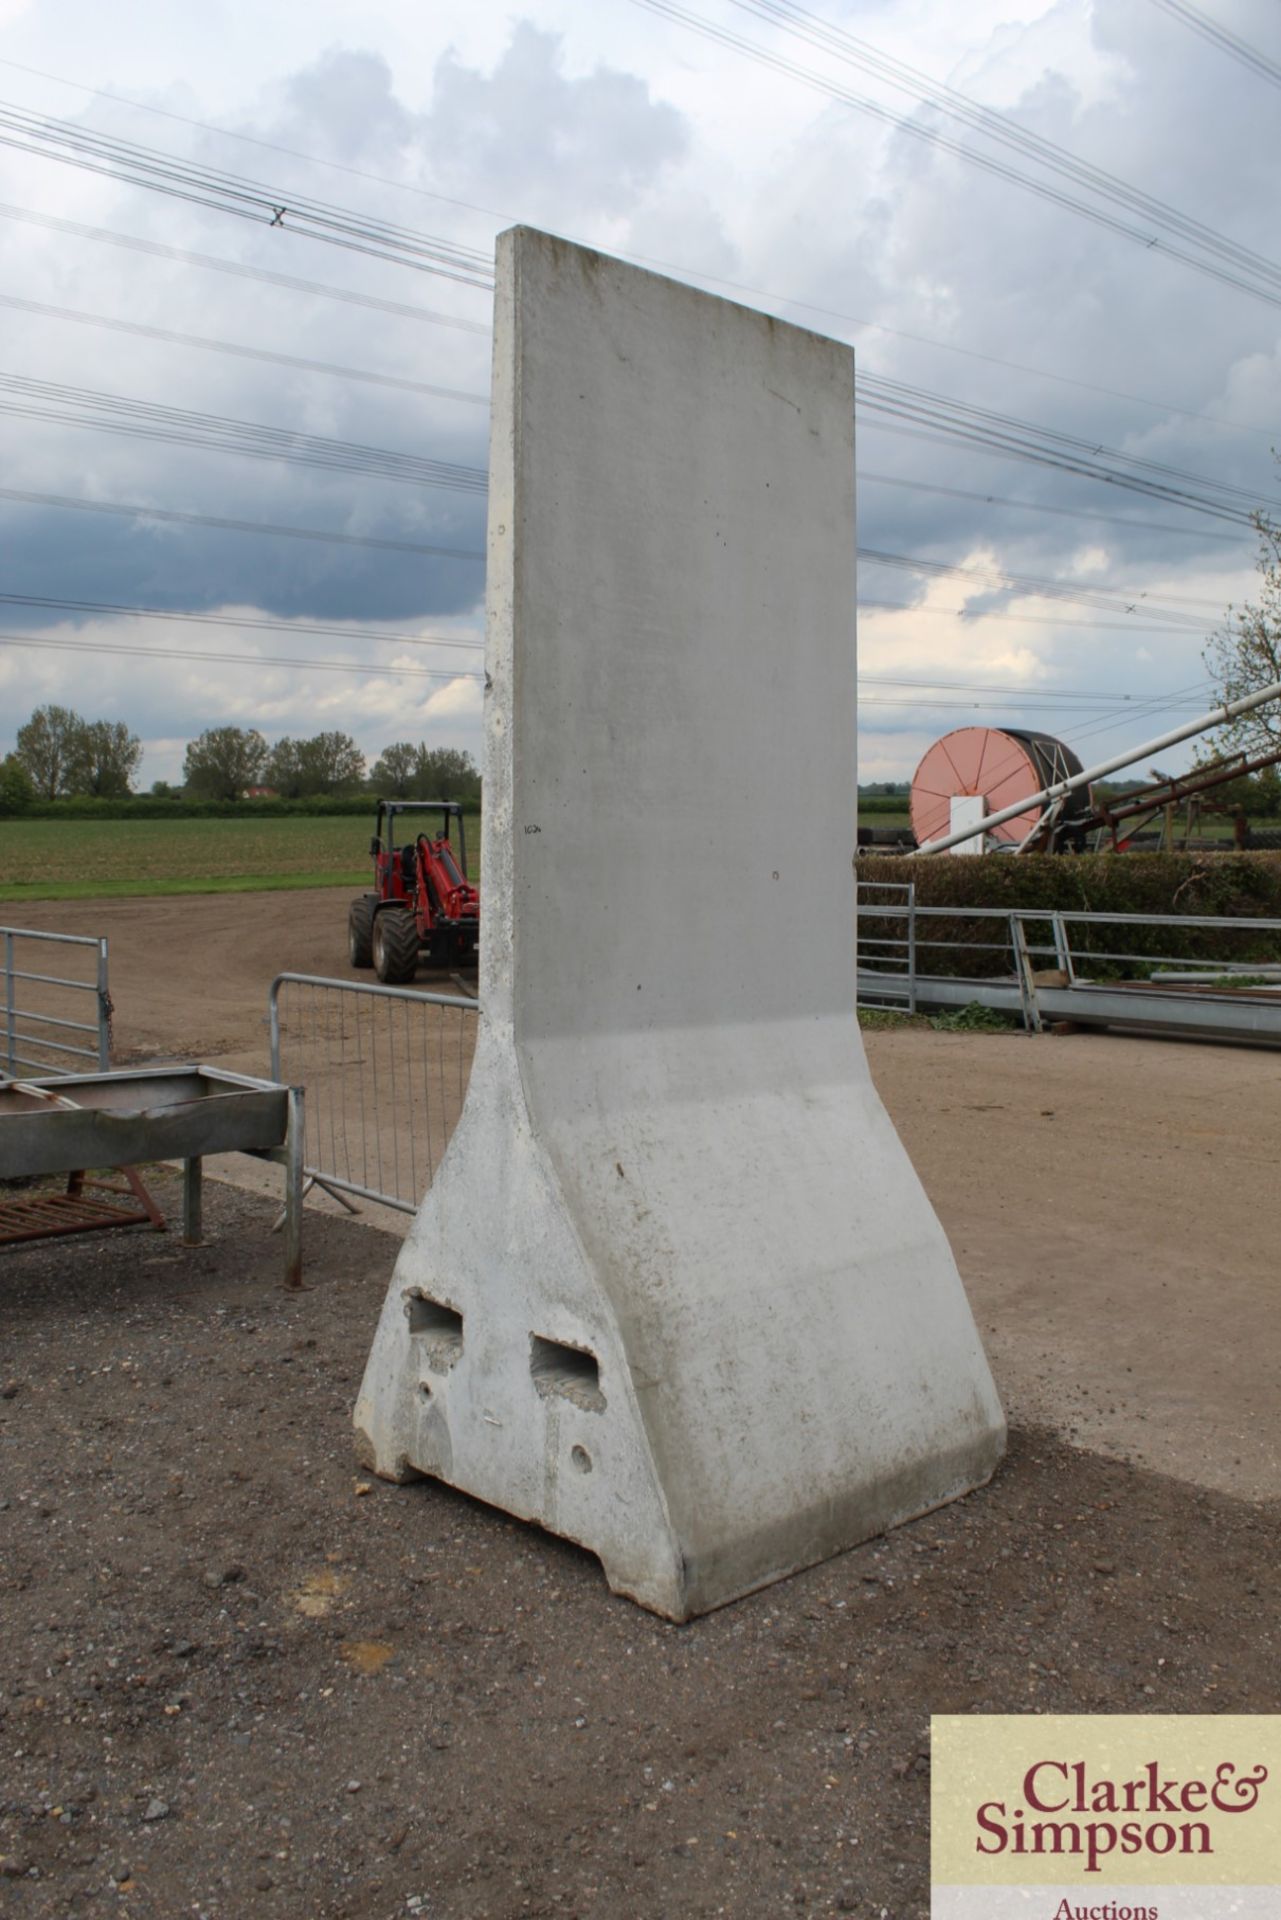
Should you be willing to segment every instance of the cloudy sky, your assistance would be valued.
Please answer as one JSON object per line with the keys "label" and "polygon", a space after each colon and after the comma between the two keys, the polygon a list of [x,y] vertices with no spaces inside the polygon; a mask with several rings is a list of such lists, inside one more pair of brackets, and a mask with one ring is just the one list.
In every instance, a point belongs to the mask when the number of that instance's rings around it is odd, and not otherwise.
{"label": "cloudy sky", "polygon": [[[1254,586],[1251,508],[1280,500],[1281,182],[1277,143],[1281,16],[1264,0],[811,0],[472,0],[469,6],[225,0],[192,10],[149,0],[0,0],[0,395],[6,455],[0,475],[0,756],[31,709],[49,700],[131,723],[146,743],[142,782],[179,777],[185,741],[213,724],[257,725],[271,739],[341,726],[373,757],[394,738],[478,749],[490,298],[486,284],[495,233],[519,219],[642,261],[854,343],[859,367],[861,779],[905,778],[937,733],[972,723],[1038,725],[1099,759],[1209,705],[1204,638]],[[1207,17],[1233,37],[1225,47],[1195,30]],[[292,209],[318,206],[310,235]]]}

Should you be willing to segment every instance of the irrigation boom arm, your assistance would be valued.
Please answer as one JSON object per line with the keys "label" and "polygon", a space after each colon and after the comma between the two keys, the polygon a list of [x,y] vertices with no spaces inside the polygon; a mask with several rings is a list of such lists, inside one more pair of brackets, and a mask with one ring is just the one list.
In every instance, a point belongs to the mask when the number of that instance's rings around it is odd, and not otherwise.
{"label": "irrigation boom arm", "polygon": [[1054,801],[1098,779],[1157,753],[1212,727],[1226,723],[1273,699],[1281,698],[1281,681],[1276,681],[1254,693],[1219,707],[1172,731],[1052,785],[989,816],[977,823],[926,843],[908,857],[941,852],[1019,816],[1033,807]]}

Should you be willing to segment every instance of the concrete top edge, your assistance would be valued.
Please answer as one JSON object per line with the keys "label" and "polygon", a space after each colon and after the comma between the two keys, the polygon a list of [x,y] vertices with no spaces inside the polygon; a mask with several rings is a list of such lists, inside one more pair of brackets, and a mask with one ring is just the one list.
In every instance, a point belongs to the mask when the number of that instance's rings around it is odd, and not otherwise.
{"label": "concrete top edge", "polygon": [[614,268],[626,274],[642,276],[656,284],[681,289],[705,301],[712,301],[733,312],[751,316],[773,328],[835,348],[855,359],[855,349],[849,342],[782,318],[763,309],[706,289],[693,280],[660,271],[627,258],[597,250],[548,231],[521,223],[500,231],[496,239],[496,262],[501,273],[505,260],[515,261],[520,253],[551,255],[560,252],[576,259],[591,271]]}

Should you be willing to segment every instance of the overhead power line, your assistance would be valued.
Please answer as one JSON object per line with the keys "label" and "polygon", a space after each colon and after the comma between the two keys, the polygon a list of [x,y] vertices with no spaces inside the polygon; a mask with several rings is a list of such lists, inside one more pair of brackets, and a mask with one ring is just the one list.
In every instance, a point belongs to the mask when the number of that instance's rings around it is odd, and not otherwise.
{"label": "overhead power line", "polygon": [[[712,273],[707,269],[625,250],[620,257],[663,272],[692,277],[705,284],[918,344],[1038,379],[1206,424],[1218,429],[1272,438],[1271,428],[1203,413],[1166,401],[1124,392],[1042,367],[1036,367],[901,328]],[[400,181],[321,155],[309,153],[252,134],[183,115],[149,101],[135,100],[2,57],[0,65],[142,114],[148,114],[224,139],[276,154],[509,225],[521,224],[522,215],[442,194],[412,182]]]}
{"label": "overhead power line", "polygon": [[[1147,223],[1141,230],[981,152],[961,145],[870,100],[850,95],[669,0],[637,0],[640,5],[832,92],[835,96],[1064,207],[1240,289],[1281,306],[1281,266],[1105,170],[1084,161],[1009,118],[973,102],[787,0],[730,0],[740,10],[876,77],[979,134]],[[488,254],[441,237],[420,232],[69,122],[0,102],[0,143],[192,203],[486,290],[494,283]],[[1158,238],[1162,232],[1173,236],[1178,245]]]}
{"label": "overhead power line", "polygon": [[0,292],[0,305],[37,316],[93,326],[140,338],[264,362],[309,373],[316,373],[415,393],[425,397],[489,406],[489,396],[430,384],[383,373],[294,356],[263,347],[218,340],[21,298]]}
{"label": "overhead power line", "polygon": [[425,324],[438,325],[483,336],[490,332],[487,324],[401,302],[328,285],[187,250],[7,204],[0,204],[0,217],[159,258],[333,300]]}
{"label": "overhead power line", "polygon": [[[1020,597],[1055,598],[1130,615],[1121,621],[1075,621],[1057,616],[1037,616],[1002,608],[975,612],[971,606],[923,608],[919,603],[876,600],[858,595],[860,612],[925,613],[929,618],[950,617],[972,624],[998,619],[1021,625],[1049,625],[1058,630],[1074,628],[1090,633],[1125,632],[1145,639],[1187,637],[1189,622],[1177,614],[1165,615],[1159,607],[1143,608],[1045,582],[1019,581],[1017,585],[1000,572],[915,561],[909,557],[859,550],[868,563],[896,567],[909,573],[959,577],[1015,593]],[[19,593],[0,593],[0,603],[86,614],[158,619],[287,633],[381,640],[401,645],[441,645],[478,648],[484,643],[435,635],[415,636],[338,624],[307,622],[306,626],[249,613],[229,615],[101,601]],[[1192,634],[1206,638],[1210,630],[1191,624]]]}
{"label": "overhead power line", "polygon": [[856,382],[856,407],[947,430],[955,436],[1047,463],[1051,460],[1068,464],[1071,469],[1116,481],[1117,474],[1101,465],[1105,461],[1131,475],[1130,483],[1140,490],[1154,490],[1163,498],[1178,500],[1183,487],[1195,489],[1199,504],[1210,494],[1241,503],[1247,514],[1258,507],[1258,493],[1172,465],[1151,460],[986,407],[980,407],[885,377],[864,372]]}
{"label": "overhead power line", "polygon": [[1281,266],[1107,170],[1077,156],[1004,113],[983,106],[952,87],[933,81],[928,75],[805,9],[798,0],[729,0],[739,10],[832,55],[1003,146],[1072,181],[1239,266],[1260,274],[1273,284],[1281,284]]}
{"label": "overhead power line", "polygon": [[1207,16],[1188,0],[1153,0],[1153,4],[1260,77],[1281,87],[1281,66],[1225,27]]}
{"label": "overhead power line", "polygon": [[453,682],[460,680],[483,682],[482,671],[420,668],[387,664],[373,667],[364,663],[223,651],[150,647],[121,643],[52,639],[0,630],[0,645],[22,648],[114,656],[173,660],[182,663],[198,662],[348,673],[368,678],[388,677]]}
{"label": "overhead power line", "polygon": [[231,129],[181,114],[152,102],[136,100],[0,56],[0,66],[54,83],[93,97],[110,101],[133,112],[146,113],[198,131],[255,147],[261,150],[326,168],[353,178],[474,213],[480,213],[515,225],[515,217],[481,205],[444,195],[411,182],[400,181],[326,157],[315,155],[235,129]]}
{"label": "overhead power line", "polygon": [[[1191,626],[1198,632],[1204,629],[1204,618],[1178,612],[1179,596],[1162,596],[1150,601],[1141,590],[1127,599],[1101,589],[1074,587],[1068,584],[1012,574],[1002,569],[965,566],[892,553],[860,546],[857,555],[864,562],[924,575],[966,579],[998,591],[1014,592],[1038,598],[1061,599],[1111,612],[1118,612],[1144,619],[1158,619],[1171,626]],[[1190,602],[1185,599],[1181,603],[1217,608],[1218,602]],[[1175,610],[1168,610],[1171,602],[1175,603]]]}
{"label": "overhead power line", "polygon": [[256,615],[213,614],[197,611],[4,592],[0,594],[0,604],[65,611],[80,615],[86,614],[161,620],[228,628],[282,633],[305,639],[314,636],[335,637],[352,641],[372,641],[399,646],[422,646],[458,648],[472,651],[483,650],[484,641],[429,633],[412,635],[338,624],[311,622],[303,624]]}
{"label": "overhead power line", "polygon": [[[120,642],[58,639],[0,630],[0,645],[29,650],[45,650],[111,657],[162,659],[181,664],[229,664],[278,670],[338,672],[376,678],[479,683],[484,679],[483,671],[437,669],[216,650],[154,647]],[[1055,703],[1041,694],[1021,695],[1022,690],[1012,689],[1011,697],[976,701],[926,698],[892,699],[874,695],[864,696],[861,705],[882,705],[901,710],[919,708],[998,712],[1055,710]],[[1197,705],[1175,695],[1161,701],[1147,697],[1122,722],[1149,712],[1173,711],[1188,705]],[[1106,712],[1133,699],[1129,695],[1095,695],[1092,700],[1104,700]],[[999,697],[1005,690],[993,688],[988,691]]]}
{"label": "overhead power line", "polygon": [[[1026,715],[1040,713],[1058,714],[1063,710],[1059,705],[1034,699],[984,700],[965,700],[953,698],[894,698],[877,695],[860,695],[858,707],[886,707],[902,712],[921,710],[945,710]],[[1173,712],[1184,710],[1197,711],[1202,703],[1194,700],[1164,702],[1154,709],[1145,707],[1142,711]],[[1107,714],[1115,711],[1115,705],[1108,705],[1101,710]]]}
{"label": "overhead power line", "polygon": [[[20,396],[15,402],[0,398],[0,411],[196,447],[427,486],[457,489],[478,496],[488,491],[484,470],[332,440],[92,391],[0,374],[0,396],[8,392]],[[1148,602],[1142,592],[1119,600],[1102,589],[1075,588],[1065,583],[1030,579],[1000,571],[970,568],[860,547],[861,559],[922,574],[946,574],[983,582],[1002,590],[1073,600],[1105,610],[1181,623],[1188,617],[1163,611],[1161,603],[1178,599],[1175,595]]]}
{"label": "overhead power line", "polygon": [[[88,390],[0,375],[0,394],[12,393],[14,400],[0,399],[0,411],[173,443],[436,487],[449,487],[481,496],[488,485],[483,470],[226,418]],[[899,568],[919,576],[944,575],[978,582],[999,592],[1071,601],[1094,610],[1124,614],[1142,629],[1153,622],[1205,631],[1204,618],[1166,609],[1197,604],[1186,596],[1164,594],[1154,599],[1141,590],[1118,597],[1105,586],[1086,588],[989,569],[967,567],[864,547],[859,550],[864,562]],[[89,503],[1,488],[0,497],[105,510],[105,503]],[[250,531],[255,523],[219,521],[213,516],[181,516],[201,523],[212,522]],[[451,558],[479,559],[478,551],[444,549]],[[291,537],[325,537],[319,530],[289,529]],[[335,538],[368,545],[370,536],[340,536]],[[395,543],[421,552],[428,543]],[[1218,602],[1199,602],[1217,610]],[[174,519],[173,510],[158,510]]]}
{"label": "overhead power line", "polygon": [[730,0],[734,5],[776,25],[786,20],[787,30],[862,69],[873,72],[873,59],[884,62],[883,79],[1045,168],[1047,172],[1086,187],[1102,201],[1120,208],[1127,218],[1025,172],[1000,157],[965,144],[916,119],[850,90],[670,0],[634,0],[635,4],[791,78],[942,152],[946,153],[1140,245],[1269,304],[1281,308],[1281,267],[1148,195],[1092,167],[1016,124],[924,79],[890,78],[889,68],[912,74],[902,63],[885,61],[860,43],[795,8],[768,8],[765,0]]}
{"label": "overhead power line", "polygon": [[353,534],[334,530],[307,528],[162,508],[154,505],[131,504],[66,496],[0,486],[0,498],[22,503],[187,525],[205,526],[247,534],[291,538],[482,563],[486,556],[481,549],[463,549],[378,536]]}
{"label": "overhead power line", "polygon": [[241,420],[16,375],[0,374],[0,406],[0,412],[166,443],[185,445],[326,470],[354,473],[385,480],[484,495],[488,477],[482,469]]}
{"label": "overhead power line", "polygon": [[[1122,529],[1187,536],[1188,529],[1167,523],[1152,523],[1116,515],[1104,509],[1075,508],[1038,501],[1023,500],[859,468],[856,474],[857,485],[886,486],[978,503],[989,506],[1031,512],[1092,522]],[[1198,528],[1197,540],[1239,545],[1245,533],[1227,533]]]}
{"label": "overhead power line", "polygon": [[[859,674],[860,684],[937,691],[1022,695],[1090,702],[1101,700],[1145,704],[1156,696],[1149,690],[1140,695],[1099,689],[1057,688],[1041,683],[1006,684],[966,682],[899,677],[876,674]],[[1183,689],[1168,697],[1182,697]]]}
{"label": "overhead power line", "polygon": [[[1076,630],[1093,636],[1108,633],[1123,633],[1146,642],[1156,639],[1185,639],[1198,636],[1196,631],[1185,627],[1169,628],[1159,625],[1137,624],[1134,618],[1115,620],[1077,620],[1061,615],[1033,614],[1007,607],[977,609],[968,604],[957,607],[912,601],[904,602],[870,598],[860,591],[857,600],[859,615],[878,613],[905,613],[923,616],[932,621],[938,618],[957,619],[969,627],[1005,620],[1018,627],[1049,626],[1057,632]],[[1198,637],[1209,638],[1213,629],[1205,628]]]}
{"label": "overhead power line", "polygon": [[[113,515],[125,518],[210,527],[252,535],[291,538],[480,563],[486,558],[483,550],[454,548],[419,542],[315,528],[308,528],[175,510],[139,503],[125,503],[79,498],[30,490],[0,487],[0,498],[19,503]],[[1051,624],[1058,626],[1074,624],[1057,619],[1051,621],[1025,614],[1007,616],[1004,610],[984,610],[983,619],[1012,617],[1022,624]],[[860,606],[870,611],[917,611],[912,603],[874,601],[860,596]],[[1131,619],[1119,626],[1103,622],[1080,623],[1089,631],[1133,631],[1134,623]],[[930,607],[931,615],[945,614],[970,619],[977,617],[968,609]]]}
{"label": "overhead power line", "polygon": [[[83,499],[27,490],[0,487],[0,499],[125,517],[206,526],[254,535],[280,536],[480,563],[486,559],[483,551],[442,547],[424,543],[350,534],[332,530],[305,528],[178,511],[143,505]],[[1050,625],[1058,629],[1076,626],[1085,632],[1136,632],[1136,620],[1074,622],[1058,616],[1040,616],[1003,609],[985,609],[977,616],[971,608],[930,606],[930,617],[953,617],[967,621],[1008,619],[1019,625]],[[866,612],[921,612],[919,603],[875,600],[859,595],[859,607]],[[1159,637],[1163,629],[1142,625],[1144,638]],[[905,571],[920,571],[904,556],[894,556],[894,565],[901,559]],[[27,597],[14,596],[24,604],[36,604]],[[72,604],[48,601],[40,604]],[[963,577],[966,569],[956,568]]]}
{"label": "overhead power line", "polygon": [[[1020,454],[1004,453],[1000,446],[981,441],[974,442],[979,451],[999,457],[1012,457],[1029,460],[1033,463],[1142,494],[1172,506],[1184,506],[1203,515],[1244,528],[1256,526],[1257,510],[1231,509],[1210,500],[1179,499],[1167,491],[1157,490],[1130,477],[1108,472],[1096,472],[1061,459],[1029,452]],[[868,422],[864,430],[888,433],[903,439],[924,441],[934,444],[949,445],[966,436],[950,435],[943,430],[897,424],[889,420],[875,419]],[[1272,502],[1265,502],[1262,510],[1270,519],[1272,512]]]}
{"label": "overhead power line", "polygon": [[427,234],[201,164],[75,123],[28,111],[0,101],[0,144],[210,209],[485,290],[493,288],[491,255],[436,235]]}
{"label": "overhead power line", "polygon": [[[985,408],[975,407],[899,382],[865,374],[856,385],[856,409],[894,421],[893,431],[942,438],[1063,471],[1245,527],[1252,525],[1259,498],[1243,488],[1094,443]],[[143,400],[8,376],[0,376],[0,388],[14,395],[0,410],[145,438],[208,447],[388,478],[479,493],[488,485],[484,470],[241,421],[166,407]]]}

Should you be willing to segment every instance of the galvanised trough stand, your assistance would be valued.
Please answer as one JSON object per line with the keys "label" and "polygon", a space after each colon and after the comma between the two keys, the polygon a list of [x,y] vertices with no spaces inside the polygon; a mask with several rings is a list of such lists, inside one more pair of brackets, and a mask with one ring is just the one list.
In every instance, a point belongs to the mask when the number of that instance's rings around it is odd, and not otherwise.
{"label": "galvanised trough stand", "polygon": [[[0,1180],[76,1172],[88,1168],[130,1168],[164,1158],[184,1162],[184,1242],[196,1246],[202,1240],[202,1158],[235,1150],[283,1164],[285,1171],[285,1285],[301,1287],[301,1228],[304,1151],[302,1089],[194,1064],[64,1076],[51,1080],[0,1082]],[[59,1226],[57,1198],[45,1202],[34,1221],[45,1230],[72,1232],[148,1217],[141,1213],[113,1222],[108,1204],[94,1222],[87,1207],[64,1206]],[[14,1221],[13,1239],[34,1237]]]}
{"label": "galvanised trough stand", "polygon": [[[853,355],[842,345],[527,229],[499,239],[491,457],[480,1037],[463,1116],[393,1274],[355,1414],[362,1458],[389,1478],[432,1475],[592,1548],[612,1587],[676,1621],[716,1606],[949,1500],[988,1478],[1004,1448],[1003,1416],[949,1246],[870,1080],[856,1019]],[[800,838],[778,833],[778,793],[787,792]]]}

